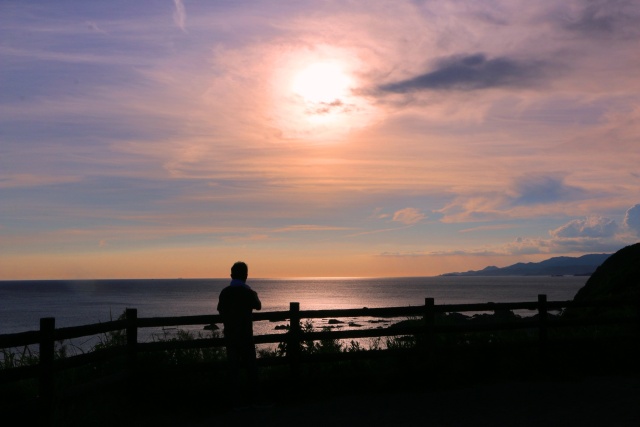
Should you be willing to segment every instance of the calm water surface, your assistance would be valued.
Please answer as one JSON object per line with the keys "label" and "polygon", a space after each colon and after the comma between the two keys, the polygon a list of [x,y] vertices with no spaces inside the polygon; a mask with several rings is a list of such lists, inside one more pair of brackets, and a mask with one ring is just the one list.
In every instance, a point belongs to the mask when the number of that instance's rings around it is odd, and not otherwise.
{"label": "calm water surface", "polygon": [[[56,327],[73,326],[102,322],[117,318],[127,307],[138,308],[138,317],[152,317],[215,314],[218,295],[222,288],[228,285],[228,279],[177,279],[149,280],[48,281],[0,281],[0,334],[38,329],[41,317],[56,317]],[[302,310],[422,305],[426,297],[435,298],[436,304],[536,301],[538,294],[547,294],[549,301],[570,300],[585,283],[588,277],[425,277],[403,278],[319,278],[283,279],[251,279],[247,282],[258,292],[263,303],[263,311],[288,310],[290,302],[300,302]],[[271,333],[274,325],[256,325],[256,333]]]}

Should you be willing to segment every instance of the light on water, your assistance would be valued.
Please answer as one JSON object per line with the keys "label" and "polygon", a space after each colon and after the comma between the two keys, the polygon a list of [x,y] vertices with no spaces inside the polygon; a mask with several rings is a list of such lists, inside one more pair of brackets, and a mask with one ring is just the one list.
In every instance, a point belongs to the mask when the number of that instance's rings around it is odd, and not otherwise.
{"label": "light on water", "polygon": [[[158,317],[215,314],[219,291],[229,284],[227,279],[168,279],[162,280],[38,281],[0,282],[0,334],[37,330],[41,317],[56,317],[56,327],[74,326],[108,321],[117,318],[127,308],[138,308],[138,317]],[[533,276],[529,277],[435,277],[393,278],[312,278],[290,279],[251,279],[247,282],[258,292],[263,303],[263,311],[288,311],[290,302],[299,302],[302,310],[423,305],[426,297],[434,298],[436,304],[536,301],[538,294],[547,294],[549,301],[570,300],[586,281],[588,277],[562,277]],[[257,327],[256,333],[272,333],[273,324]]]}

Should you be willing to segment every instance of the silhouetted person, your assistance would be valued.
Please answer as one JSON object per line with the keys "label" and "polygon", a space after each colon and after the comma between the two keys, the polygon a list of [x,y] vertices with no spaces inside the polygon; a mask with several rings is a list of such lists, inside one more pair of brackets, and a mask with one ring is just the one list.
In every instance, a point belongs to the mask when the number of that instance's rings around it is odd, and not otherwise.
{"label": "silhouetted person", "polygon": [[[236,262],[231,269],[231,284],[221,291],[217,308],[222,317],[224,326],[224,334],[229,365],[231,388],[231,401],[234,407],[243,406],[255,402],[258,380],[256,358],[256,353],[253,336],[252,310],[261,310],[261,303],[256,292],[251,289],[246,283],[248,275],[248,266],[243,262]],[[240,369],[243,365],[247,370],[249,385],[249,390],[241,391],[240,386]]]}

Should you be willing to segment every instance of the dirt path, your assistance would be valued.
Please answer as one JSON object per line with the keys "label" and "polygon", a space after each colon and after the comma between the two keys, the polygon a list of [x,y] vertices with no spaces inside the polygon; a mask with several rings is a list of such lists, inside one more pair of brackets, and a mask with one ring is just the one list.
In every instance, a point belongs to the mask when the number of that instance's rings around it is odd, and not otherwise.
{"label": "dirt path", "polygon": [[425,426],[444,427],[471,426],[475,427],[496,426],[623,427],[637,427],[640,423],[640,377],[595,377],[576,381],[550,382],[515,382],[455,387],[418,393],[373,393],[366,395],[328,397],[311,402],[294,405],[278,404],[268,408],[253,408],[216,415],[193,425],[193,427],[216,426],[296,427],[359,426],[375,427],[380,426]]}

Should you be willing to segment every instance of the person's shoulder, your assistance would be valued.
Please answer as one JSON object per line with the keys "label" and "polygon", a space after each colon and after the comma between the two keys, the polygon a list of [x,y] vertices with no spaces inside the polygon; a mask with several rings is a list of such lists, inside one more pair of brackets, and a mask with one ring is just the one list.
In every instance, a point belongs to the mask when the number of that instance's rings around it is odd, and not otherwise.
{"label": "person's shoulder", "polygon": [[255,296],[257,296],[257,292],[248,286],[239,286],[234,288],[238,289],[234,292],[236,292],[238,296],[242,296],[244,298],[252,298]]}
{"label": "person's shoulder", "polygon": [[253,293],[254,291],[248,287],[244,286],[231,286],[231,285],[222,289],[220,295],[226,294],[235,295],[239,295],[249,293]]}
{"label": "person's shoulder", "polygon": [[248,294],[252,294],[256,293],[253,289],[248,286],[242,286],[238,288],[242,289],[241,290],[241,292]]}
{"label": "person's shoulder", "polygon": [[233,292],[233,287],[231,286],[227,286],[221,290],[220,295],[231,293]]}

